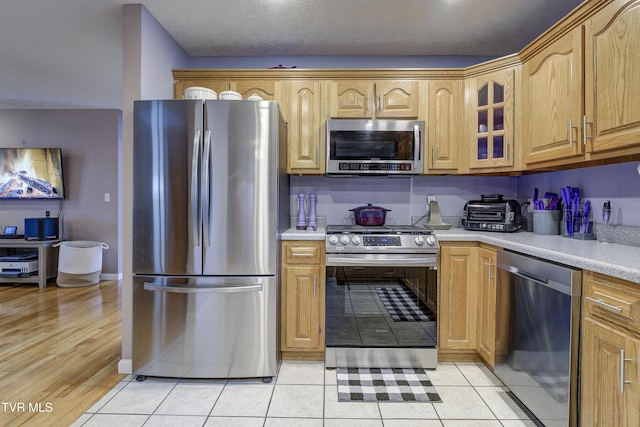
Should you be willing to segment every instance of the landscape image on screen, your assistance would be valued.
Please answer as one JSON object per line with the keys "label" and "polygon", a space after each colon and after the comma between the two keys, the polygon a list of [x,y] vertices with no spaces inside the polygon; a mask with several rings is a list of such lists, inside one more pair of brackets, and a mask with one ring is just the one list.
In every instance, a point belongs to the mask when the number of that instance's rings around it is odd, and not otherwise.
{"label": "landscape image on screen", "polygon": [[57,148],[0,148],[0,199],[60,199],[64,198],[61,149]]}

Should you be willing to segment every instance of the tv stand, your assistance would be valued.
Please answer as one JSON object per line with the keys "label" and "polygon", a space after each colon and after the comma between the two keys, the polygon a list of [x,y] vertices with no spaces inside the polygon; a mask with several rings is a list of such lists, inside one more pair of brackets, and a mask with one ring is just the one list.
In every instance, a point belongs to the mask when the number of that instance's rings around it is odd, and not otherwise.
{"label": "tv stand", "polygon": [[58,248],[53,247],[54,244],[60,242],[60,240],[47,240],[43,241],[35,240],[5,239],[0,239],[0,256],[23,254],[37,254],[38,268],[37,273],[27,277],[3,275],[0,270],[0,284],[5,283],[19,284],[24,283],[37,283],[40,288],[45,288],[48,280],[57,276],[58,256]]}

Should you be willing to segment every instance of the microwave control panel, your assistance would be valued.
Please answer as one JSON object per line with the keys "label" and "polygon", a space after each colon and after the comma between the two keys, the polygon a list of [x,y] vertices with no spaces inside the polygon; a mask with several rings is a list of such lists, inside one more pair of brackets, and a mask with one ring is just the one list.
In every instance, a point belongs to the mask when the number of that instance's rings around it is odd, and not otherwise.
{"label": "microwave control panel", "polygon": [[411,163],[371,163],[349,162],[339,162],[339,170],[342,171],[405,171],[411,171]]}

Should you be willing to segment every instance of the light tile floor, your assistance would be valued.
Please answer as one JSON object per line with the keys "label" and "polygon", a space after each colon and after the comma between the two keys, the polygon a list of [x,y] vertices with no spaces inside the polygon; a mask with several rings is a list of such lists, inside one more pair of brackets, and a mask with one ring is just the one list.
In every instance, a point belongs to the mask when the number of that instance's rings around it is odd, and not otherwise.
{"label": "light tile floor", "polygon": [[143,382],[136,381],[134,376],[129,376],[114,388],[73,424],[74,427],[120,426],[163,426],[286,427],[290,426],[317,427],[436,427],[495,427],[537,426],[513,400],[497,378],[482,363],[439,363],[437,370],[427,372],[442,399],[442,403],[376,402],[338,402],[335,370],[325,370],[323,362],[295,361],[282,361],[276,378],[268,385],[256,379],[226,380],[202,380],[150,378]]}

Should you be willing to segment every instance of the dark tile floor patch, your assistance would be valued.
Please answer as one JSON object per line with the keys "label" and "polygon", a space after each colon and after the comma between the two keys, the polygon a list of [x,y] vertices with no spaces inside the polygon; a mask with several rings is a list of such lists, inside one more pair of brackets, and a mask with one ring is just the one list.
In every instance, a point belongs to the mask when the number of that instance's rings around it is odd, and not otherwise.
{"label": "dark tile floor patch", "polygon": [[415,295],[406,289],[402,288],[376,288],[377,293],[392,319],[397,322],[404,321],[427,321],[431,320],[427,313],[426,307],[421,303],[417,304]]}
{"label": "dark tile floor patch", "polygon": [[342,402],[351,401],[378,402],[442,402],[440,397],[430,380],[425,369],[417,368],[337,368],[338,400]]}

